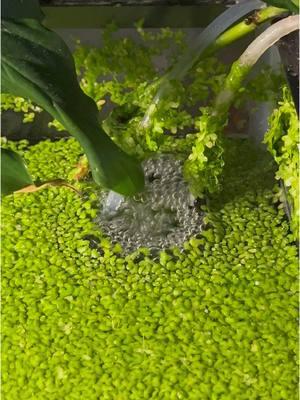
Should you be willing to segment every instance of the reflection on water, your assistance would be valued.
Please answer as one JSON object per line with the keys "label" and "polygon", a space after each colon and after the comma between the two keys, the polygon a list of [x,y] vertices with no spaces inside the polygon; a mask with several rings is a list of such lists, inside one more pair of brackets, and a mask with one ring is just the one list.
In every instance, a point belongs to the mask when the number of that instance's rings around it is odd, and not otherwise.
{"label": "reflection on water", "polygon": [[132,198],[126,198],[114,192],[106,193],[102,199],[100,212],[97,221],[103,230],[113,241],[121,244],[125,252],[128,253],[140,247],[146,247],[155,250],[176,246],[181,246],[187,239],[201,230],[203,216],[195,209],[194,200],[182,176],[182,162],[168,156],[158,158],[145,161],[143,165],[146,179],[145,191]]}

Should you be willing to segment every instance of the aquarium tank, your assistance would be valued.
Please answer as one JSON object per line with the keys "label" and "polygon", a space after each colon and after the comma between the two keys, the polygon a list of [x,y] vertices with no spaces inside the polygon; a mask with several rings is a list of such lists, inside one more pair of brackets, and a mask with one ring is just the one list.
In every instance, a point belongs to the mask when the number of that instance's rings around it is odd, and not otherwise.
{"label": "aquarium tank", "polygon": [[299,216],[299,0],[231,1],[199,0],[40,0],[3,0],[1,6],[1,100],[2,122],[1,153],[1,252],[2,328],[1,345],[2,399],[10,400],[298,400]]}

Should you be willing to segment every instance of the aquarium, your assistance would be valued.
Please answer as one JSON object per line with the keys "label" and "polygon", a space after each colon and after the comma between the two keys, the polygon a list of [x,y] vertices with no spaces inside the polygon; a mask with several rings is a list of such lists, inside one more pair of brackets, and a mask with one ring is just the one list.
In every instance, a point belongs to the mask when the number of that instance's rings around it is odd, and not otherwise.
{"label": "aquarium", "polygon": [[99,0],[86,2],[57,0],[41,3],[45,18],[37,1],[4,0],[2,12],[2,135],[1,142],[2,388],[3,399],[12,400],[151,400],[294,400],[298,399],[298,292],[299,186],[298,77],[298,6],[294,0],[233,2],[127,1],[111,2]]}

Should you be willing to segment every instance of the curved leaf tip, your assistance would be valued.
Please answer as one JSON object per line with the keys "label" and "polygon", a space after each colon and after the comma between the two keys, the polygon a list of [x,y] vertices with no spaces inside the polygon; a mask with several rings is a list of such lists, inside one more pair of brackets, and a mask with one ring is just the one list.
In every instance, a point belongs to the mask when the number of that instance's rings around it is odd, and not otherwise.
{"label": "curved leaf tip", "polygon": [[20,155],[11,150],[1,148],[1,195],[8,195],[29,185],[33,184],[33,181],[31,177],[23,160]]}

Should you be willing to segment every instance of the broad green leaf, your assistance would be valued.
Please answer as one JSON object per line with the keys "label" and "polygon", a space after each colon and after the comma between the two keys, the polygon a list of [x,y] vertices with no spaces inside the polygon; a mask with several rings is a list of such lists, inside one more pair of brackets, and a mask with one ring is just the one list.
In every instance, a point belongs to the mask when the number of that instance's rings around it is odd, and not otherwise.
{"label": "broad green leaf", "polygon": [[27,186],[33,184],[33,181],[20,155],[16,153],[11,150],[1,148],[1,191],[2,195],[6,195],[10,194]]}
{"label": "broad green leaf", "polygon": [[131,195],[143,189],[144,185],[144,179],[143,172],[139,163],[116,146],[100,126],[97,107],[93,100],[83,93],[78,83],[72,56],[68,48],[59,36],[46,28],[37,20],[26,19],[17,21],[11,20],[2,20],[2,91],[23,97],[28,97],[47,111],[65,127],[81,144],[88,158],[94,179],[96,183],[124,195]]}
{"label": "broad green leaf", "polygon": [[280,8],[284,8],[292,12],[297,13],[299,12],[299,0],[265,0],[266,3]]}

